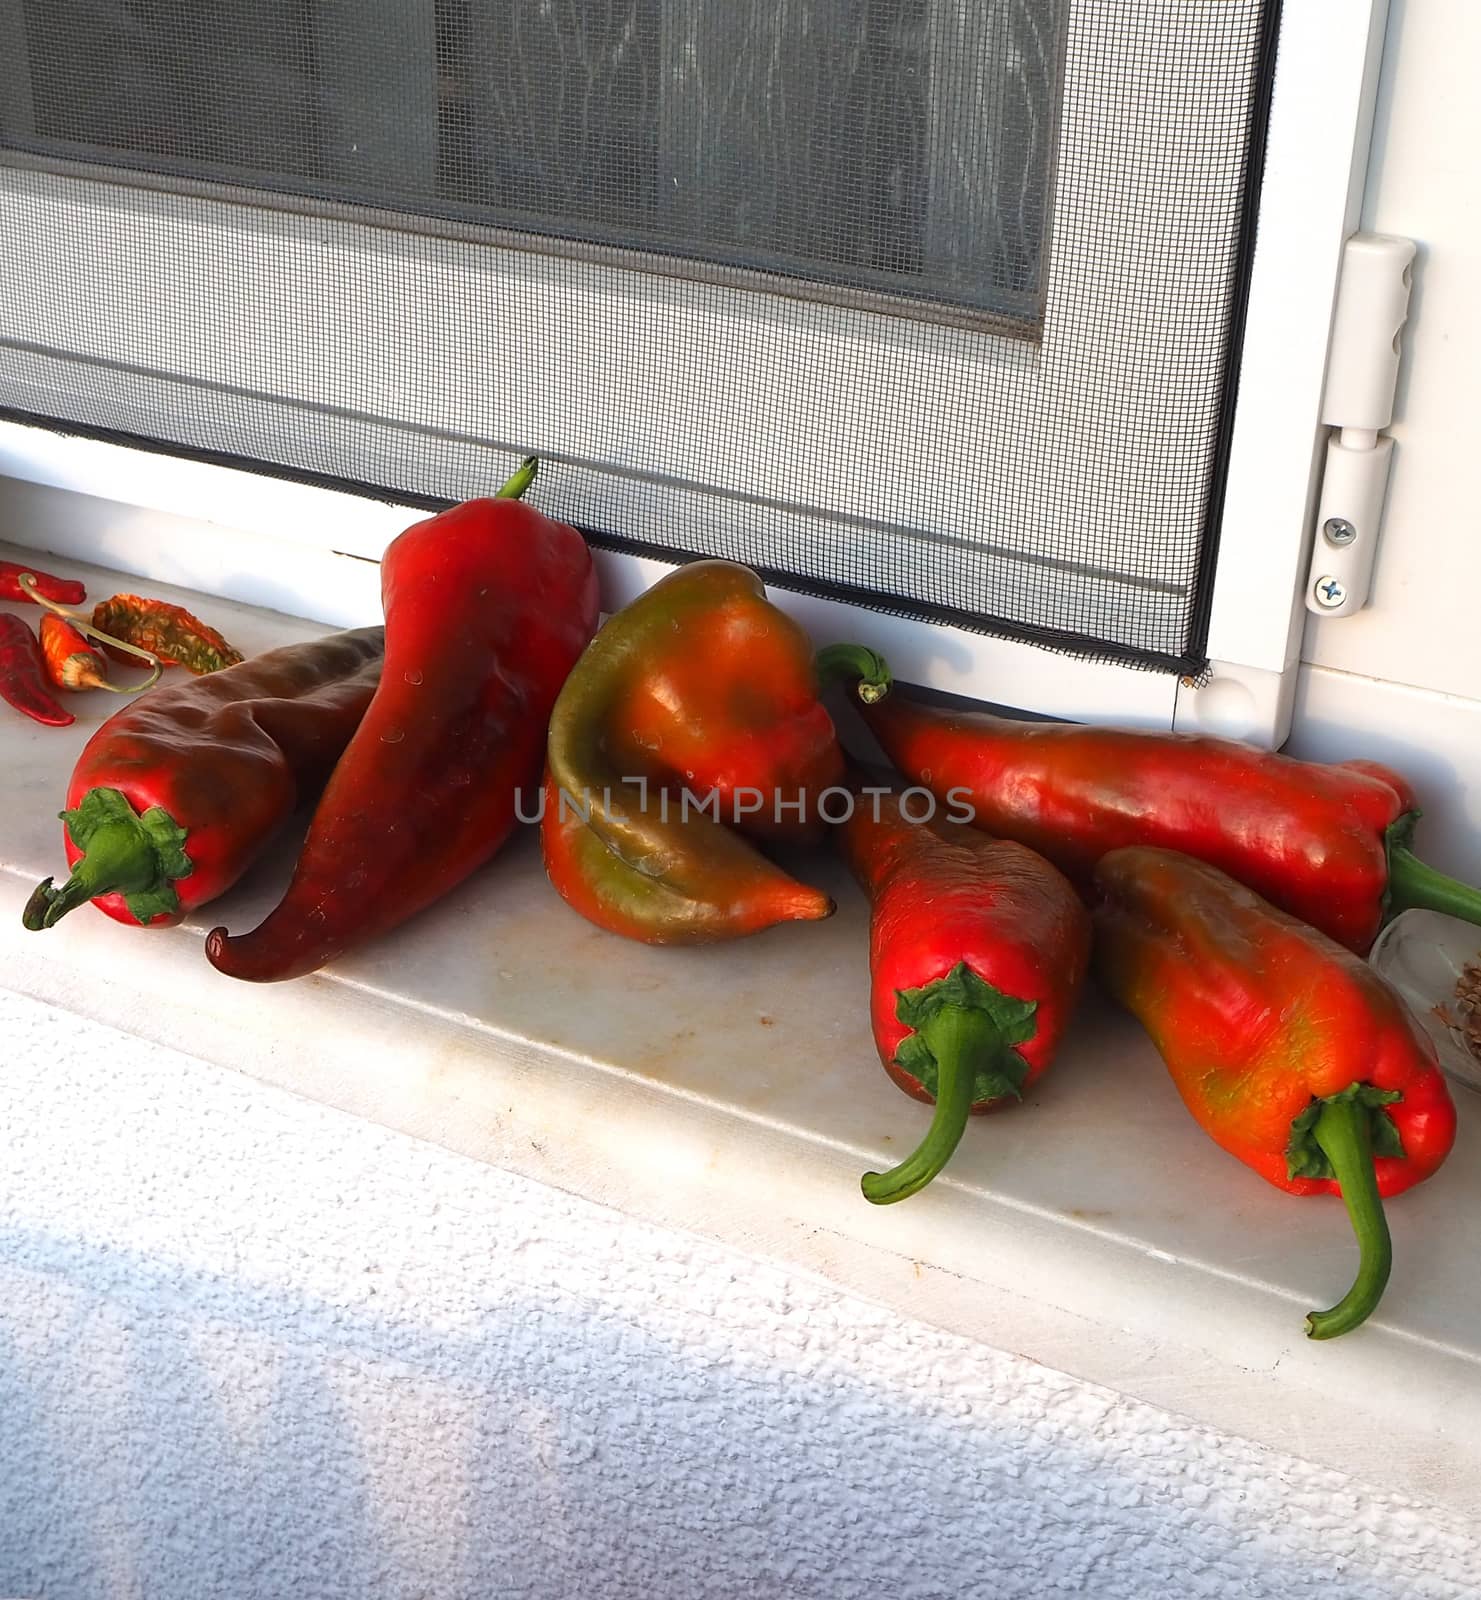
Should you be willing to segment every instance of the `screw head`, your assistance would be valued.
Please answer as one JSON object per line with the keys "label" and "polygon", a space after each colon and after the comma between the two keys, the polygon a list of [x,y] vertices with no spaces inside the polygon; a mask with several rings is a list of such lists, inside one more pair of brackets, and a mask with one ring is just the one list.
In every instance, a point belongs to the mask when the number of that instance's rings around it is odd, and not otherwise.
{"label": "screw head", "polygon": [[1347,546],[1355,540],[1357,531],[1353,524],[1344,518],[1334,517],[1326,520],[1323,526],[1323,534],[1329,544],[1340,547]]}
{"label": "screw head", "polygon": [[1325,575],[1317,579],[1314,588],[1314,592],[1317,603],[1324,608],[1333,609],[1341,606],[1348,597],[1348,592],[1345,584],[1335,576]]}

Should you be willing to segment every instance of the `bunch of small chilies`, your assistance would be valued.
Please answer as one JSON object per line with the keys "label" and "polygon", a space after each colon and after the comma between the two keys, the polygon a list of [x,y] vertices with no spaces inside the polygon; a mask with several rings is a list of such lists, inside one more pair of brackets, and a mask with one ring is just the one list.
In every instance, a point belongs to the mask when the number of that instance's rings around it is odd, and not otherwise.
{"label": "bunch of small chilies", "polygon": [[[786,873],[762,847],[821,836],[820,797],[832,790],[855,800],[833,833],[871,902],[872,1025],[891,1079],[936,1110],[920,1147],[892,1171],[865,1175],[864,1195],[883,1204],[914,1195],[944,1168],[971,1116],[1018,1101],[1050,1063],[1092,956],[1103,984],[1147,1026],[1189,1110],[1217,1143],[1286,1192],[1341,1194],[1361,1245],[1358,1276],[1339,1304],[1306,1320],[1314,1339],[1356,1328],[1379,1304],[1392,1255],[1381,1202],[1434,1173],[1453,1143],[1456,1116],[1431,1044],[1399,997],[1362,959],[1387,915],[1420,904],[1481,922],[1481,894],[1425,868],[1407,847],[1419,810],[1402,777],[1369,763],[1317,766],[1216,738],[1013,720],[933,707],[890,693],[889,669],[875,652],[842,643],[818,654],[746,567],[707,560],[679,568],[598,629],[597,584],[582,536],[519,501],[535,474],[529,461],[496,498],[470,501],[406,530],[381,563],[385,624],[275,650],[238,664],[217,635],[207,677],[158,689],[108,719],[81,753],[63,811],[69,879],[37,885],[24,920],[42,929],[88,900],[125,924],[171,925],[234,884],[301,800],[318,801],[290,886],[255,931],[209,933],[205,952],[220,972],[257,982],[299,977],[401,924],[488,861],[513,830],[524,795],[543,782],[542,845],[549,879],[572,907],[601,928],[655,945],[716,941],[831,913],[830,897]],[[885,753],[914,786],[970,816],[970,823],[912,819],[905,795],[851,773],[821,696],[829,679],[841,679]]]}
{"label": "bunch of small chilies", "polygon": [[[84,602],[85,591],[82,583],[0,560],[0,600],[33,602],[44,608],[37,635],[20,615],[0,612],[0,698],[36,722],[55,727],[69,726],[76,720],[57,699],[52,689],[75,691],[98,689],[136,695],[156,683],[164,666],[180,664],[199,675],[239,663],[243,657],[214,630],[176,604],[122,593],[97,604],[88,619],[68,609]],[[117,661],[149,667],[148,677],[128,686],[110,681],[104,650]]]}

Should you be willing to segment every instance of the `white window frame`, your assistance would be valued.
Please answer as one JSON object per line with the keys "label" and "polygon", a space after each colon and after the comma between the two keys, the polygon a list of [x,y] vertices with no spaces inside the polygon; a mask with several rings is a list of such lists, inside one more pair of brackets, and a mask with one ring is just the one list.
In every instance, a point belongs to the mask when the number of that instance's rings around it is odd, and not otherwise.
{"label": "white window frame", "polygon": [[[1213,673],[1201,686],[1158,673],[1055,653],[1020,642],[902,618],[791,592],[778,596],[817,636],[866,638],[888,654],[901,680],[1070,719],[1212,729],[1275,745],[1288,731],[1300,637],[1300,596],[1318,455],[1321,390],[1342,242],[1356,224],[1388,0],[1285,0],[1262,191],[1208,641]],[[296,593],[273,548],[283,540],[347,558],[375,559],[395,532],[422,513],[409,507],[12,424],[0,424],[0,474],[258,535],[218,581],[222,593],[261,602],[267,581],[244,552],[260,547],[274,568],[270,604],[321,616],[323,593]],[[600,562],[607,608],[619,606],[665,569],[656,559],[604,552]],[[147,542],[107,550],[106,559],[129,570],[134,551],[147,547],[155,578],[190,582],[200,563],[188,550]]]}

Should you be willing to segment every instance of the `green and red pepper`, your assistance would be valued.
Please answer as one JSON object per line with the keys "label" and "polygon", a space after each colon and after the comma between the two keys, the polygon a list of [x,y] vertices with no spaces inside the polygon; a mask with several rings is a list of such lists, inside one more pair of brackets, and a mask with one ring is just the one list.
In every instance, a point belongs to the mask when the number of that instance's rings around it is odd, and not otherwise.
{"label": "green and red pepper", "polygon": [[1106,986],[1148,1029],[1189,1111],[1215,1142],[1277,1187],[1296,1195],[1341,1194],[1360,1244],[1360,1269],[1349,1293],[1331,1310],[1310,1315],[1307,1330],[1313,1338],[1333,1338],[1359,1325],[1376,1307],[1388,1277],[1391,1249],[1380,1197],[1396,1195],[1434,1173],[1454,1143],[1456,1115],[1432,1045],[1395,991],[1360,958],[1211,866],[1174,851],[1128,847],[1108,854],[1095,869],[1096,972]]}
{"label": "green and red pepper", "polygon": [[182,665],[193,674],[202,675],[242,662],[242,654],[216,630],[176,603],[129,594],[118,594],[96,604],[92,616],[92,627],[116,641],[111,651],[121,660],[128,660],[115,647],[120,642],[148,652],[167,665]]}
{"label": "green and red pepper", "polygon": [[550,724],[541,842],[550,879],[566,901],[599,927],[649,943],[692,943],[746,936],[785,921],[820,919],[834,910],[830,896],[791,877],[742,836],[805,840],[818,832],[818,797],[843,779],[843,757],[822,699],[820,673],[846,663],[859,681],[861,700],[883,694],[890,679],[881,658],[850,646],[832,646],[816,662],[806,632],[769,602],[757,574],[735,563],[709,560],[683,566],[605,624],[560,694]]}

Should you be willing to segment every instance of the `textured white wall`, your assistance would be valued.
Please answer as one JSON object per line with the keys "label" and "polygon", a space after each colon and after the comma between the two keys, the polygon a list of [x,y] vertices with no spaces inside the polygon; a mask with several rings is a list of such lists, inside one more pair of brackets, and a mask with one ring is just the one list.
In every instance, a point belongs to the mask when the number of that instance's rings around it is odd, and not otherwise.
{"label": "textured white wall", "polygon": [[1469,1532],[1341,1477],[1209,1432],[1016,1358],[897,1318],[811,1278],[604,1210],[0,991],[6,1150],[0,1165],[0,1595],[65,1600],[480,1597],[801,1600],[1011,1600],[1020,1595],[1450,1597],[1481,1587],[1481,1551]]}

